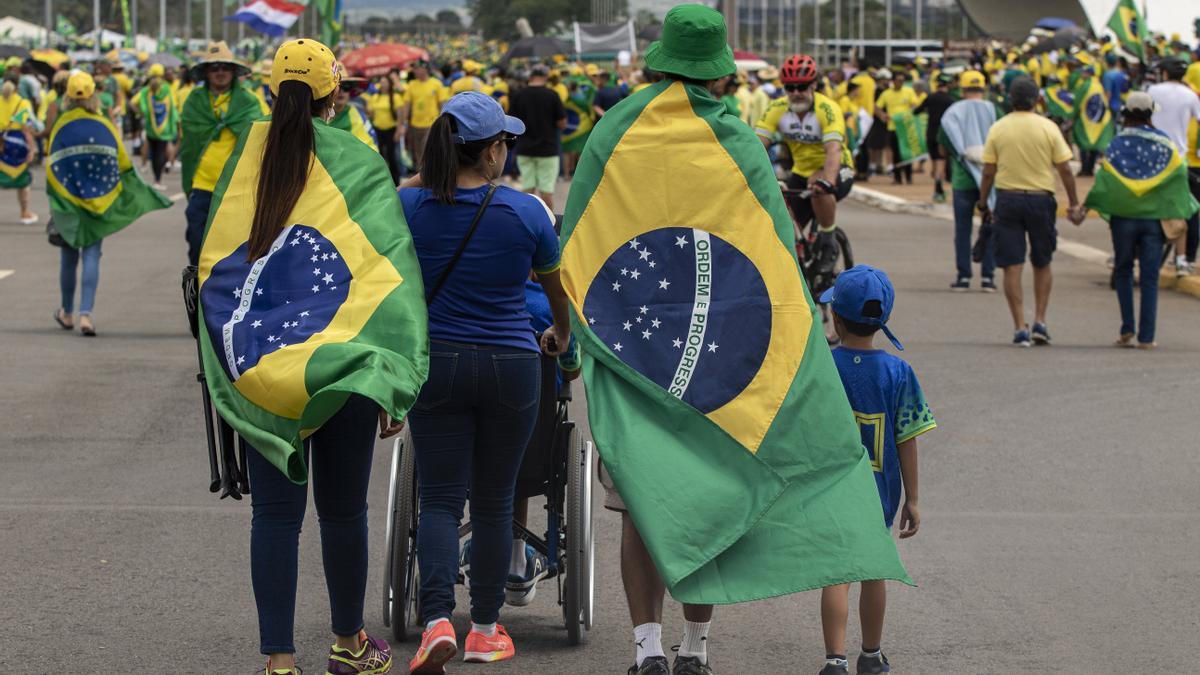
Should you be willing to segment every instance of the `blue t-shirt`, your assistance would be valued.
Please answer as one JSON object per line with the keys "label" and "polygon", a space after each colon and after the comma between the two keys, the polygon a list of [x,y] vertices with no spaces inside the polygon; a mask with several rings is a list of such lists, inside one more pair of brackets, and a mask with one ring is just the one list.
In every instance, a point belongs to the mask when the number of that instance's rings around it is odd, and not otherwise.
{"label": "blue t-shirt", "polygon": [[833,357],[860,429],[861,437],[870,459],[882,503],[886,526],[891,527],[900,502],[902,482],[897,449],[899,444],[935,428],[936,424],[914,372],[907,362],[882,350],[856,350],[840,347],[833,351]]}
{"label": "blue t-shirt", "polygon": [[[526,302],[527,308],[531,316],[531,325],[535,333],[541,333],[553,326],[553,316],[548,297],[540,284],[529,279],[525,284]],[[574,333],[572,333],[567,350],[557,358],[558,364],[562,370],[572,371],[577,370],[581,367],[579,347]],[[561,374],[557,374],[560,387],[561,385]]]}
{"label": "blue t-shirt", "polygon": [[1129,79],[1125,72],[1113,69],[1105,72],[1101,77],[1102,85],[1109,100],[1110,108],[1114,114],[1119,113],[1122,106],[1122,97],[1129,89]]}
{"label": "blue t-shirt", "polygon": [[[525,284],[531,269],[543,274],[559,267],[559,249],[551,213],[539,198],[501,186],[496,191],[464,253],[429,308],[429,339],[470,344],[511,347],[539,352],[526,305]],[[420,263],[427,294],[441,276],[467,232],[488,187],[456,190],[456,205],[440,204],[430,190],[421,187],[398,190]]]}

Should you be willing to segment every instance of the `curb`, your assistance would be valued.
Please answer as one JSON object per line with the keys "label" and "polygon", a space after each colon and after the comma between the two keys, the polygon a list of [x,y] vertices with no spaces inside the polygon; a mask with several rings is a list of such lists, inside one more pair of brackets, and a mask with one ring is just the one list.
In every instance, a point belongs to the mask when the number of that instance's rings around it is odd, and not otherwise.
{"label": "curb", "polygon": [[[855,184],[847,198],[858,203],[888,212],[929,217],[953,222],[953,215],[937,205],[914,202],[888,194],[882,191],[863,187]],[[1200,276],[1176,277],[1173,271],[1163,270],[1160,275],[1160,288],[1169,289],[1195,297],[1200,299]],[[1100,264],[1106,264],[1108,254],[1092,247],[1059,236],[1059,250],[1073,257]]]}

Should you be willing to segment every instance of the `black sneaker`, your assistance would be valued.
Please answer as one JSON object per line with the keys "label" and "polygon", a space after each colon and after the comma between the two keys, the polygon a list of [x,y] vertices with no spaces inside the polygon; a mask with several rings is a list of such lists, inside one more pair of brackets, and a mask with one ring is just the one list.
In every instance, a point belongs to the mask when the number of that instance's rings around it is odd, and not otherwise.
{"label": "black sneaker", "polygon": [[965,292],[969,290],[970,284],[970,278],[958,278],[955,282],[950,285],[950,289],[955,292]]}
{"label": "black sneaker", "polygon": [[848,662],[840,659],[838,662],[827,662],[818,675],[849,675]]}
{"label": "black sneaker", "polygon": [[640,668],[635,664],[628,669],[627,675],[671,675],[669,664],[666,656],[655,656],[644,659]]}
{"label": "black sneaker", "polygon": [[984,277],[981,282],[981,290],[986,293],[993,293],[997,292],[997,287],[994,281],[995,279]]}
{"label": "black sneaker", "polygon": [[713,675],[713,670],[706,664],[702,663],[698,657],[682,656],[676,655],[672,670],[672,675]]}
{"label": "black sneaker", "polygon": [[1016,346],[1026,348],[1031,346],[1032,342],[1031,343],[1030,331],[1027,329],[1022,329],[1015,332],[1013,340],[1013,344]]}
{"label": "black sneaker", "polygon": [[1047,345],[1051,344],[1051,338],[1048,332],[1046,325],[1042,323],[1034,323],[1031,330],[1031,337],[1034,344],[1041,345]]}
{"label": "black sneaker", "polygon": [[860,654],[856,666],[856,671],[858,675],[875,675],[885,673],[890,673],[890,665],[886,657],[880,652],[875,656],[869,656],[866,654]]}

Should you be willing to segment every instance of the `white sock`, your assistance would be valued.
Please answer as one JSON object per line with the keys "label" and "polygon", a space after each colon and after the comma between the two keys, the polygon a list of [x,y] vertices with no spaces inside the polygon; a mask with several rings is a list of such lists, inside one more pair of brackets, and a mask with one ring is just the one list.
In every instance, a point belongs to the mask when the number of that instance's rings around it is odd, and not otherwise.
{"label": "white sock", "polygon": [[647,657],[665,656],[662,646],[661,638],[662,632],[662,625],[658,623],[646,623],[635,627],[634,636],[636,651],[636,663],[639,668]]}
{"label": "white sock", "polygon": [[527,564],[526,553],[526,542],[522,539],[514,538],[512,545],[509,574],[523,578],[525,576]]}
{"label": "white sock", "polygon": [[848,667],[848,660],[843,658],[827,658],[825,662],[828,665],[832,665],[839,666]]}
{"label": "white sock", "polygon": [[685,620],[685,624],[683,637],[678,654],[684,656],[698,658],[702,664],[707,664],[707,655],[706,644],[711,622],[694,622]]}
{"label": "white sock", "polygon": [[426,626],[426,630],[432,630],[434,626],[441,622],[449,622],[449,618],[439,618],[428,622]]}
{"label": "white sock", "polygon": [[488,624],[479,624],[472,622],[472,626],[471,630],[481,633],[487,637],[491,637],[495,635],[497,626],[495,622]]}

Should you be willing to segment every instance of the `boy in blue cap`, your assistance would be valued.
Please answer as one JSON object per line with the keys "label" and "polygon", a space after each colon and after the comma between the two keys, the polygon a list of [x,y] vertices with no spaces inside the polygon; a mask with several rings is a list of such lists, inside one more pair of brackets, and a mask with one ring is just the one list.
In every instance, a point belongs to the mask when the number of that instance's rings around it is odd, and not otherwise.
{"label": "boy in blue cap", "polygon": [[[874,348],[874,335],[881,330],[899,351],[904,348],[886,325],[894,304],[894,288],[884,271],[859,264],[839,275],[834,286],[821,295],[820,302],[830,304],[841,345],[832,353],[861,433],[864,445],[873,467],[888,529],[900,510],[900,538],[915,536],[919,528],[917,436],[937,427],[912,368],[901,358]],[[890,673],[890,667],[880,648],[886,602],[886,588],[884,580],[863,581],[860,600],[863,646],[856,665],[858,674]],[[844,643],[848,613],[849,584],[823,588],[821,606],[826,662],[819,675],[836,675],[849,673]],[[902,509],[899,501],[903,490],[905,498]]]}

